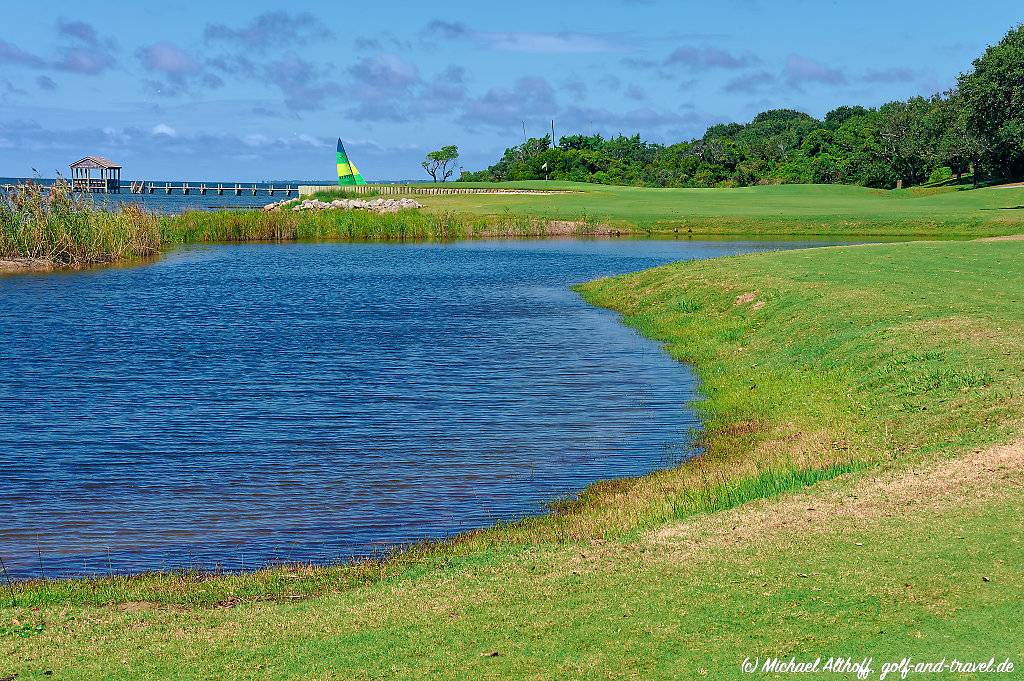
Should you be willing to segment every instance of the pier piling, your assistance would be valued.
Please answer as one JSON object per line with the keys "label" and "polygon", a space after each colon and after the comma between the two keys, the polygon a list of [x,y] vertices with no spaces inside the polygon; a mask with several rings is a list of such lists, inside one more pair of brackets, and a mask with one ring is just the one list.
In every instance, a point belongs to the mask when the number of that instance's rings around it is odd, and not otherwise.
{"label": "pier piling", "polygon": [[[215,191],[217,195],[223,195],[227,192],[233,192],[235,196],[240,196],[244,193],[251,193],[254,197],[264,192],[269,196],[273,196],[278,193],[282,193],[286,196],[299,195],[299,187],[294,185],[287,185],[280,187],[275,185],[261,186],[257,183],[245,184],[236,182],[233,186],[218,182],[216,186],[203,183],[196,185],[184,182],[166,182],[160,189],[169,195],[179,191],[184,195],[196,192],[204,196]],[[154,193],[156,187],[154,183],[144,180],[135,180],[122,186],[133,194]]]}

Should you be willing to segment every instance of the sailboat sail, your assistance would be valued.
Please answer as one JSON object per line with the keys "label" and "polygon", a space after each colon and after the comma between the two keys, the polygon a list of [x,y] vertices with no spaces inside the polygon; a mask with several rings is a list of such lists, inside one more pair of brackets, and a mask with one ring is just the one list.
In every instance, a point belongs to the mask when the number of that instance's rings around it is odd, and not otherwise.
{"label": "sailboat sail", "polygon": [[355,166],[350,160],[340,137],[337,143],[337,153],[336,157],[338,177],[338,182],[340,186],[353,185],[366,185],[365,181]]}

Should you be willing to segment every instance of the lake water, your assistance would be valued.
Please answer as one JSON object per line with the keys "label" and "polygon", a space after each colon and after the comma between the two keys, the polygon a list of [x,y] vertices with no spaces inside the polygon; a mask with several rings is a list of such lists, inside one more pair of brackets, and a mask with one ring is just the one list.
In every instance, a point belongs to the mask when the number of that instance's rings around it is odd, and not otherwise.
{"label": "lake water", "polygon": [[574,493],[596,480],[644,474],[686,458],[695,418],[685,407],[696,391],[691,371],[620,323],[614,313],[590,307],[567,288],[570,283],[679,260],[803,246],[799,243],[612,240],[560,241],[552,240],[403,245],[315,244],[210,246],[178,250],[150,266],[0,278],[0,556],[14,577],[70,575],[189,567],[246,569],[277,561],[331,562],[373,553],[387,547],[543,512],[545,502]]}

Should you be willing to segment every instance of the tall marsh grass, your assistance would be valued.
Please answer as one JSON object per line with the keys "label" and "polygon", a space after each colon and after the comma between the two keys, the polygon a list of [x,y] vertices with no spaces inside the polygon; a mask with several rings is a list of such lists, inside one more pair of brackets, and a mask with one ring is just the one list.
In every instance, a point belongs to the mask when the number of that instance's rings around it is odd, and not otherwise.
{"label": "tall marsh grass", "polygon": [[478,237],[508,237],[539,236],[545,233],[543,221],[519,216],[484,217],[448,212],[433,213],[417,210],[405,210],[394,213],[378,213],[360,210],[343,210],[293,211],[286,209],[274,211],[192,211],[160,218],[161,240],[168,244],[262,241],[365,241],[454,240]]}
{"label": "tall marsh grass", "polygon": [[434,212],[409,209],[393,213],[338,209],[295,212],[287,208],[271,211],[253,210],[189,211],[176,215],[153,215],[132,202],[113,207],[97,206],[89,195],[73,194],[66,182],[58,182],[48,189],[29,181],[0,196],[0,258],[40,259],[61,267],[132,259],[157,254],[165,247],[193,243],[312,241],[445,241],[475,238],[515,238],[573,234],[583,235],[599,233],[601,225],[585,215],[577,222],[553,222],[507,211],[499,215],[482,216],[450,211]]}
{"label": "tall marsh grass", "polygon": [[332,210],[295,212],[288,210],[266,212],[260,211],[191,211],[161,218],[161,238],[167,244],[260,241],[315,241],[348,240],[370,241],[391,240],[457,239],[467,237],[472,231],[471,225],[464,220],[445,214],[428,214],[413,210],[384,214],[358,210]]}
{"label": "tall marsh grass", "polygon": [[155,217],[134,204],[127,204],[111,210],[96,206],[88,196],[74,195],[67,183],[57,182],[48,189],[34,183],[26,182],[0,195],[0,258],[23,258],[44,260],[65,266],[111,262],[156,254],[160,247],[159,223]]}

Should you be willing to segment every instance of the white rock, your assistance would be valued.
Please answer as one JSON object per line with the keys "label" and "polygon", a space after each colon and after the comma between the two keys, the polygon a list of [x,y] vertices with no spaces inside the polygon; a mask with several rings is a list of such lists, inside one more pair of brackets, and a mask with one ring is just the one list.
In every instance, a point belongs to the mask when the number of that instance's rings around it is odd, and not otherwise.
{"label": "white rock", "polygon": [[[368,210],[380,213],[392,213],[407,209],[417,209],[422,208],[422,204],[410,198],[404,197],[399,199],[389,198],[378,198],[370,200],[352,199],[337,199],[327,202],[316,199],[305,199],[290,208],[294,211],[334,209],[357,210]],[[278,210],[290,201],[284,200],[263,206],[262,210],[267,211]]]}

